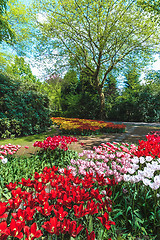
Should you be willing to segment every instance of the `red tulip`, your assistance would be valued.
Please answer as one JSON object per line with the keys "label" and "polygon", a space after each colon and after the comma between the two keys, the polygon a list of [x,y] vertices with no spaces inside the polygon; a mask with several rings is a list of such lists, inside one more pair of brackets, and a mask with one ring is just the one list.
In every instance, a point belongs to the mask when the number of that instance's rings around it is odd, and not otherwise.
{"label": "red tulip", "polygon": [[103,226],[105,226],[106,229],[109,230],[111,226],[111,225],[115,225],[115,222],[107,220],[109,219],[108,213],[106,211],[103,216],[102,214],[102,217],[97,217],[101,222]]}
{"label": "red tulip", "polygon": [[0,218],[7,218],[8,214],[7,216],[7,213],[4,212],[6,212],[8,208],[6,207],[7,203],[3,202],[0,202]]}
{"label": "red tulip", "polygon": [[48,201],[46,202],[45,202],[43,207],[37,206],[36,208],[42,215],[47,216],[51,215],[51,211],[53,210],[53,205],[49,205]]}
{"label": "red tulip", "polygon": [[61,208],[58,210],[53,209],[54,212],[57,219],[59,219],[61,221],[65,220],[64,219],[68,214],[69,213],[65,211],[64,212],[63,207],[59,207]]}
{"label": "red tulip", "polygon": [[23,210],[21,209],[17,209],[19,210],[15,213],[12,213],[13,218],[16,220],[25,221],[29,221],[33,220],[33,216],[36,211],[35,209],[32,209],[28,207],[27,208]]}
{"label": "red tulip", "polygon": [[86,232],[87,240],[95,240],[95,234],[93,230],[90,234],[88,234],[88,230],[86,228]]}
{"label": "red tulip", "polygon": [[60,222],[56,219],[58,218],[54,217],[49,219],[51,220],[43,223],[45,224],[42,225],[43,228],[51,234],[54,234],[59,235],[60,229]]}
{"label": "red tulip", "polygon": [[30,226],[32,227],[25,226],[24,229],[24,233],[27,237],[26,236],[25,240],[33,240],[33,239],[41,237],[43,235],[41,231],[42,230],[37,230],[37,225],[38,224],[34,223]]}
{"label": "red tulip", "polygon": [[83,228],[84,227],[80,224],[77,228],[76,225],[77,225],[76,221],[71,221],[69,225],[69,230],[68,231],[71,237],[72,236],[74,239],[76,237]]}
{"label": "red tulip", "polygon": [[23,237],[23,233],[21,231],[25,225],[25,222],[21,221],[18,220],[17,222],[13,219],[11,219],[11,222],[9,228],[6,229],[6,233],[10,236],[17,237],[15,238],[21,239]]}
{"label": "red tulip", "polygon": [[17,185],[16,182],[14,183],[11,182],[7,185],[5,186],[9,189],[8,190],[12,191],[10,190],[14,190]]}

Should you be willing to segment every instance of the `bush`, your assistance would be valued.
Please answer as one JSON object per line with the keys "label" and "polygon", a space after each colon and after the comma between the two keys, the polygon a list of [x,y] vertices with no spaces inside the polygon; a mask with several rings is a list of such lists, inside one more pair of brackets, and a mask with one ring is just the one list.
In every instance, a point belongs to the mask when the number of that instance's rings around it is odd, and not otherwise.
{"label": "bush", "polygon": [[21,135],[22,131],[22,126],[20,122],[21,121],[19,121],[15,119],[2,118],[2,120],[0,117],[0,138],[13,138]]}
{"label": "bush", "polygon": [[[0,102],[0,118],[7,119],[11,122],[15,119],[21,127],[21,131],[19,131],[21,135],[28,135],[42,132],[46,130],[51,125],[51,121],[49,115],[49,101],[47,96],[40,93],[35,90],[28,90],[27,86],[21,83],[17,80],[13,80],[3,74],[4,75],[0,74],[0,93],[1,97]],[[12,134],[12,127],[8,122],[8,129],[5,130],[3,137],[10,137]],[[18,131],[16,128],[16,133]],[[9,131],[10,132],[6,132],[6,130]]]}
{"label": "bush", "polygon": [[109,111],[107,108],[108,118],[111,120],[119,121],[123,121],[150,122],[159,122],[160,120],[160,92],[153,92],[153,91],[150,86],[145,85],[147,86],[141,86],[140,90],[132,91],[130,90],[122,92],[122,95],[117,97],[111,109]]}

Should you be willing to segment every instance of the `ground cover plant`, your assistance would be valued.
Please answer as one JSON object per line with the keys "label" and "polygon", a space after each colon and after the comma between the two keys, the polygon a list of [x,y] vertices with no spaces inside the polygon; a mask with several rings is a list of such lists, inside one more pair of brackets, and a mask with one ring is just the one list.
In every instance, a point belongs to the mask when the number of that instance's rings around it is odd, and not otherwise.
{"label": "ground cover plant", "polygon": [[[68,149],[68,145],[78,139],[71,137],[62,137],[60,136],[48,137],[43,141],[36,141],[34,144],[35,148],[39,149],[36,154],[26,158],[16,157],[16,146],[2,146],[1,150],[6,151],[7,155],[2,155],[0,167],[1,177],[1,200],[1,209],[0,213],[1,221],[0,226],[2,239],[33,239],[37,238],[42,239],[85,239],[89,240],[108,239],[159,239],[160,235],[160,167],[159,150],[160,142],[159,135],[155,134],[149,134],[146,141],[139,141],[139,145],[124,143],[111,142],[103,143],[92,150],[85,150],[78,155],[77,153]],[[12,155],[8,153],[15,151]],[[7,180],[10,175],[10,181]]]}
{"label": "ground cover plant", "polygon": [[127,127],[123,124],[116,124],[109,122],[100,121],[87,119],[71,118],[56,117],[52,117],[53,124],[54,124],[58,125],[63,134],[67,134],[84,135],[90,135],[94,133],[94,134],[107,133],[115,132],[120,133],[125,131],[125,127]]}

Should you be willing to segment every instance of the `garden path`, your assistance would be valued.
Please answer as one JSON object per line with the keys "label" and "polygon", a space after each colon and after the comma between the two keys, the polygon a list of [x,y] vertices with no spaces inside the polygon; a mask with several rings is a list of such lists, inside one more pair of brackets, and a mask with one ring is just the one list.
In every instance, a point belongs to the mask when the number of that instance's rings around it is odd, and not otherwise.
{"label": "garden path", "polygon": [[[75,151],[81,152],[86,149],[87,150],[92,150],[94,146],[98,146],[102,143],[111,142],[115,141],[116,142],[122,142],[133,143],[138,144],[138,140],[146,140],[146,136],[149,132],[154,131],[160,131],[160,123],[143,123],[127,122],[123,122],[125,124],[126,126],[126,132],[124,133],[110,133],[97,136],[91,135],[93,136],[76,136],[78,140],[78,142],[77,143],[73,143],[68,147],[72,150],[76,150]],[[30,146],[29,149],[25,149],[25,153],[27,155],[33,154],[37,151],[34,147]],[[56,131],[54,135],[61,135],[59,128],[55,126]],[[19,149],[18,153],[19,155],[24,154],[23,152],[24,150]],[[115,122],[113,123],[119,123],[121,124],[122,122]],[[84,144],[83,146],[80,144]]]}
{"label": "garden path", "polygon": [[[114,142],[122,142],[133,143],[138,144],[138,140],[146,140],[146,137],[145,137],[149,132],[154,131],[160,131],[160,123],[146,123],[138,122],[140,123],[130,122],[123,122],[125,124],[126,126],[126,132],[124,133],[112,133],[104,134],[100,136],[87,136],[81,137],[83,136],[78,137],[78,143],[73,143],[71,147],[69,148],[71,149],[79,151],[82,151],[82,149],[88,149],[90,150],[94,147],[92,146],[97,146],[103,143],[116,141]],[[119,123],[121,124],[122,122],[115,122],[113,123]],[[81,147],[81,143],[84,143],[83,147],[82,145]]]}

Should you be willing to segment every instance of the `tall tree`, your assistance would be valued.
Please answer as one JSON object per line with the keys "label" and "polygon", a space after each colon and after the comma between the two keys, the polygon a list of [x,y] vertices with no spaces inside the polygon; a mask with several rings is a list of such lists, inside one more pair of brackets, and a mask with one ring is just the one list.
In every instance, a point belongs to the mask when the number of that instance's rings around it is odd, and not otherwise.
{"label": "tall tree", "polygon": [[108,74],[106,81],[105,90],[106,96],[113,96],[117,95],[117,90],[118,92],[117,85],[117,80],[115,75],[114,77],[114,75],[110,73],[111,74]]}
{"label": "tall tree", "polygon": [[139,69],[133,64],[134,65],[130,65],[130,67],[129,67],[124,75],[125,75],[125,87],[131,90],[135,90],[136,88],[140,86],[140,79],[139,79],[141,74],[140,69]]}
{"label": "tall tree", "polygon": [[37,22],[43,33],[57,40],[58,44],[54,46],[61,49],[66,58],[74,58],[80,70],[87,69],[92,77],[91,83],[96,89],[99,95],[101,106],[101,118],[105,118],[105,101],[103,89],[108,74],[116,67],[121,65],[129,54],[133,53],[134,51],[139,53],[145,51],[149,48],[154,50],[159,41],[158,36],[157,23],[156,19],[151,19],[150,14],[139,6],[136,0],[120,0],[116,1],[110,0],[98,0],[94,1],[86,0],[52,0],[48,1],[41,1],[36,3],[42,13],[45,16],[45,20]]}
{"label": "tall tree", "polygon": [[7,76],[17,81],[21,82],[21,88],[23,87],[28,90],[35,90],[42,93],[44,92],[47,93],[44,88],[45,88],[46,85],[44,84],[38,79],[33,74],[29,64],[26,61],[25,63],[25,59],[22,57],[15,56],[12,60],[11,63],[8,63],[5,68],[4,71],[1,71]]}
{"label": "tall tree", "polygon": [[50,101],[50,107],[53,111],[57,111],[59,112],[61,108],[60,99],[61,101],[61,90],[62,80],[60,76],[55,74],[51,75],[49,78],[48,77],[45,81],[43,85],[44,85],[44,89],[46,92]]}
{"label": "tall tree", "polygon": [[160,70],[156,71],[157,70],[152,70],[148,71],[144,79],[145,80],[145,84],[144,85],[148,86],[151,90],[153,95],[158,94],[160,94]]}
{"label": "tall tree", "polygon": [[29,64],[25,62],[24,58],[22,57],[15,56],[14,61],[12,63],[8,64],[7,68],[6,69],[7,73],[14,77],[14,78],[19,79],[24,82],[36,83],[37,80],[35,76],[33,75]]}
{"label": "tall tree", "polygon": [[155,71],[157,70],[149,70],[146,75],[145,77],[145,81],[146,80],[148,84],[151,83],[155,83],[160,84],[160,70]]}

